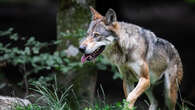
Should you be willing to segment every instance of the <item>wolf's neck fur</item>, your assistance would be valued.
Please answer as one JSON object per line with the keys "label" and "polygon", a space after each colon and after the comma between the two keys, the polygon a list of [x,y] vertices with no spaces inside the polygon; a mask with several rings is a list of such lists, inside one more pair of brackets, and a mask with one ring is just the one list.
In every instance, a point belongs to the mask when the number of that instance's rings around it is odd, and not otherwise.
{"label": "wolf's neck fur", "polygon": [[120,28],[119,32],[118,30],[119,34],[118,32],[119,41],[118,41],[121,47],[124,49],[130,50],[134,48],[134,46],[138,45],[138,43],[140,39],[139,30],[141,28],[135,25],[122,22],[119,22]]}
{"label": "wolf's neck fur", "polygon": [[[133,61],[137,59],[138,58],[143,57],[144,52],[146,45],[145,47],[145,42],[143,38],[142,39],[141,35],[139,31],[140,31],[140,27],[135,25],[122,22],[118,22],[120,27],[118,31],[117,29],[117,37],[119,37],[118,41],[106,47],[106,48],[103,54],[113,63],[118,64],[119,62],[123,64],[124,62],[124,64],[128,61]],[[135,47],[139,47],[139,49],[135,49]],[[139,45],[137,44],[143,44],[141,45],[137,46]]]}

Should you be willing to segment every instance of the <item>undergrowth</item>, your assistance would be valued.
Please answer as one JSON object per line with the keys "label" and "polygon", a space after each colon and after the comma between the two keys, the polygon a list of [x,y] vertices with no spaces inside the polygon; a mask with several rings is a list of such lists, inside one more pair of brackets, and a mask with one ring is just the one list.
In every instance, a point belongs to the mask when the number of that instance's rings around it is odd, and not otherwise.
{"label": "undergrowth", "polygon": [[[55,78],[55,82],[51,89],[47,87],[38,82],[37,83],[33,83],[34,88],[33,89],[36,93],[40,94],[41,97],[36,100],[36,103],[40,102],[38,101],[42,101],[46,102],[46,104],[45,106],[41,106],[37,104],[34,104],[23,107],[21,106],[16,106],[16,110],[74,110],[76,109],[72,109],[68,98],[72,91],[72,87],[73,85],[70,86],[61,92],[61,90],[58,85],[56,81],[56,76]],[[78,109],[81,110],[131,110],[128,108],[129,101],[128,103],[124,98],[122,102],[118,102],[114,104],[107,104],[106,102],[106,98],[102,87],[101,86],[101,91],[103,96],[103,100],[98,94],[98,96],[94,103],[85,107],[81,108]],[[190,110],[190,109],[187,105],[187,103],[182,103],[184,104],[179,105],[180,110]],[[78,104],[79,106],[80,101],[77,99],[75,98],[73,99],[78,101],[77,105]],[[134,107],[132,110],[136,110],[136,107]],[[160,110],[159,108],[158,110]]]}
{"label": "undergrowth", "polygon": [[[55,84],[51,87],[53,88],[47,88],[49,87],[45,86],[38,82],[31,84],[35,87],[32,90],[37,93],[40,94],[41,98],[40,96],[36,101],[37,104],[35,104],[29,105],[24,107],[22,106],[16,106],[16,109],[14,110],[75,110],[73,109],[72,109],[70,104],[69,101],[68,97],[72,91],[72,85],[65,89],[62,93],[60,92],[61,90],[58,85],[55,77]],[[79,110],[131,110],[129,109],[128,108],[128,101],[127,103],[124,99],[122,103],[121,102],[117,102],[117,103],[112,105],[110,104],[106,104],[105,102],[105,98],[104,96],[104,100],[100,100],[100,98],[97,99],[94,103],[94,104],[87,106],[89,107],[79,108]],[[47,104],[43,106],[38,105],[38,104],[41,101],[43,101]],[[33,97],[33,95],[32,95],[28,97]],[[80,103],[78,99],[78,104]],[[131,109],[134,110],[136,109]],[[75,97],[74,99],[76,99]]]}

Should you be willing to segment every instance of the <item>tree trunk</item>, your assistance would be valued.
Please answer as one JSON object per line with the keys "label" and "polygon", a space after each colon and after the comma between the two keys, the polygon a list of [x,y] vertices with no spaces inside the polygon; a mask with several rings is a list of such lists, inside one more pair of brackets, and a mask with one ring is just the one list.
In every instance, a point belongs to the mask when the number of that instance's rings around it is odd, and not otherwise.
{"label": "tree trunk", "polygon": [[[59,0],[58,12],[57,17],[57,38],[63,41],[58,45],[58,51],[63,51],[71,46],[72,46],[78,50],[79,43],[79,39],[75,37],[65,37],[64,38],[63,33],[69,32],[73,32],[76,30],[80,29],[84,29],[86,30],[88,26],[88,24],[91,18],[90,15],[89,6],[94,6],[95,2],[95,0]],[[63,73],[59,73],[58,75],[58,79],[59,83],[67,86],[71,84],[73,84],[74,91],[80,99],[85,100],[87,100],[87,104],[93,101],[96,82],[96,70],[95,66],[91,66],[85,63],[84,67],[80,68],[73,72]],[[72,61],[80,61],[81,56],[80,52],[75,55],[70,57],[71,62]]]}

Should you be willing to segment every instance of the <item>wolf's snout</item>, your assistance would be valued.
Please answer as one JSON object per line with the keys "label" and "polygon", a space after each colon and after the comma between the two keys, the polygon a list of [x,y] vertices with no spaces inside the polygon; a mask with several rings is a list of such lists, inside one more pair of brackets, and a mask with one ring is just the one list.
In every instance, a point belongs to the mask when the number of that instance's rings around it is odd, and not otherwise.
{"label": "wolf's snout", "polygon": [[86,47],[87,46],[80,46],[79,49],[80,52],[85,53]]}

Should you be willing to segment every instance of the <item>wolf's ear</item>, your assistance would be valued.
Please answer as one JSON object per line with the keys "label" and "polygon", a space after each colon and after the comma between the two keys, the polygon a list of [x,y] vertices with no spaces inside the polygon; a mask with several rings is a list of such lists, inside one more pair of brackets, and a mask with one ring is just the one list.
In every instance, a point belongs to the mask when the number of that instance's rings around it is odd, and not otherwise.
{"label": "wolf's ear", "polygon": [[117,21],[117,19],[115,11],[112,9],[108,9],[107,13],[106,11],[105,20],[106,24],[109,25],[116,21]]}
{"label": "wolf's ear", "polygon": [[104,17],[96,11],[91,5],[90,8],[89,6],[92,16],[93,21],[94,20],[101,19]]}

